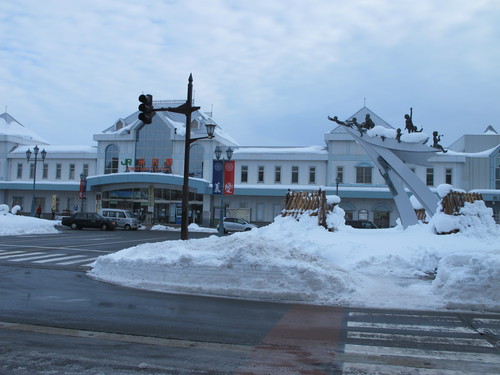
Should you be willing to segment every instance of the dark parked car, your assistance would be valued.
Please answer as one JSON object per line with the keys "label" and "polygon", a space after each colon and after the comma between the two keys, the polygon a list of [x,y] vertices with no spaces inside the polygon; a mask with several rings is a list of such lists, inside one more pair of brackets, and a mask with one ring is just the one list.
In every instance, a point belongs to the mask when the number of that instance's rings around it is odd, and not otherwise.
{"label": "dark parked car", "polygon": [[353,227],[354,228],[365,229],[378,229],[378,228],[373,222],[365,220],[347,220],[345,223],[345,224]]}
{"label": "dark parked car", "polygon": [[62,225],[70,227],[71,229],[94,228],[98,228],[104,230],[113,230],[115,227],[115,222],[111,221],[96,213],[76,213],[69,217],[63,217],[61,221]]}

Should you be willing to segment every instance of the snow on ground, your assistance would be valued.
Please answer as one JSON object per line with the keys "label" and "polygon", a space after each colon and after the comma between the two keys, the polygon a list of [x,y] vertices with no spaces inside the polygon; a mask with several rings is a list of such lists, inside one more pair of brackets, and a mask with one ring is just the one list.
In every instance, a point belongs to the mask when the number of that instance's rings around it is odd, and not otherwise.
{"label": "snow on ground", "polygon": [[[31,217],[16,215],[10,212],[8,206],[4,204],[0,204],[0,236],[30,234],[37,234],[56,233],[58,232],[54,225],[54,221],[47,220]],[[15,214],[19,208],[16,206],[12,210]]]}
{"label": "snow on ground", "polygon": [[332,233],[317,225],[317,218],[303,217],[298,221],[292,218],[276,218],[275,222],[265,227],[223,237],[211,236],[207,238],[140,245],[98,258],[90,275],[98,280],[157,291],[220,296],[251,299],[319,304],[421,309],[440,309],[451,308],[485,310],[500,310],[500,230],[491,217],[491,211],[480,201],[463,210],[472,214],[468,216],[438,218],[449,227],[461,229],[460,233],[448,235],[436,235],[434,222],[416,225],[405,230],[398,228],[371,230],[354,229],[339,222],[340,209],[329,222],[336,223],[338,230]]}
{"label": "snow on ground", "polygon": [[[279,217],[270,225],[247,232],[221,237],[214,235],[207,238],[144,244],[98,258],[89,274],[98,280],[157,291],[287,302],[297,302],[315,304],[417,309],[455,309],[500,311],[500,226],[494,223],[490,210],[480,201],[473,204],[466,204],[460,216],[435,215],[429,224],[419,224],[406,229],[398,228],[370,230],[354,229],[343,224],[342,210],[337,207],[335,213],[327,221],[338,229],[332,233],[316,225],[316,218],[305,216],[299,220]],[[57,222],[14,215],[5,211],[0,204],[0,235],[17,235],[29,233],[54,233]],[[436,229],[440,226],[460,230],[459,234],[437,235]],[[214,230],[190,225],[190,231]],[[167,226],[156,230],[169,230]]]}
{"label": "snow on ground", "polygon": [[[188,227],[188,232],[202,232],[217,233],[217,229],[213,228],[211,228],[201,227],[195,223],[191,223]],[[159,224],[155,225],[153,225],[150,230],[159,231],[180,231],[180,228],[167,226]]]}

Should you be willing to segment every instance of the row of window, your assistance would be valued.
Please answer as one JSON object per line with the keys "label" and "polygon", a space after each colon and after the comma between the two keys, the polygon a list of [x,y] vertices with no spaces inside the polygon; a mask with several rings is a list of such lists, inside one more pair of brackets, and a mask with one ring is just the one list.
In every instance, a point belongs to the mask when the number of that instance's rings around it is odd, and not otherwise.
{"label": "row of window", "polygon": [[[291,166],[291,183],[293,184],[299,182],[299,166]],[[282,183],[282,166],[275,166],[274,175],[274,183]],[[248,183],[248,166],[244,164],[241,168],[241,174],[240,179],[242,183]],[[264,183],[265,167],[263,166],[258,166],[257,177],[257,183]],[[309,167],[309,184],[316,184],[316,167]]]}
{"label": "row of window", "polygon": [[[58,163],[55,166],[55,179],[62,179],[62,164]],[[49,164],[44,163],[42,167],[42,179],[48,179],[49,171]],[[75,180],[75,164],[70,164],[69,167],[68,180]],[[24,163],[17,163],[17,179],[23,179],[23,169]],[[29,177],[30,179],[34,178],[35,170],[35,164],[31,162],[30,167],[30,173]],[[83,168],[82,173],[86,176],[88,176],[89,170],[89,164],[83,164]]]}
{"label": "row of window", "polygon": [[[356,169],[356,184],[372,184],[372,174],[373,168],[370,166],[358,166]],[[434,186],[434,168],[426,168],[426,186]],[[299,166],[291,166],[291,183],[294,184],[299,182]],[[274,183],[282,183],[282,166],[274,166]],[[344,167],[340,166],[337,166],[336,181],[338,183],[344,183]],[[248,183],[248,166],[244,164],[241,168],[241,183]],[[309,184],[316,184],[316,167],[309,167]],[[265,167],[263,166],[258,166],[257,181],[259,183],[264,183]],[[445,184],[452,184],[453,176],[452,169],[448,167],[445,171]]]}

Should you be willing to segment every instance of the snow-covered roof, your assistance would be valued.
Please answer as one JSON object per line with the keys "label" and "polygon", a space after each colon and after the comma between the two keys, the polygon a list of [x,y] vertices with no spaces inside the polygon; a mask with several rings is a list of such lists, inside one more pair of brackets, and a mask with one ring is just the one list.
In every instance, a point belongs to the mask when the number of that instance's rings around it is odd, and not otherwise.
{"label": "snow-covered roof", "polygon": [[48,144],[48,142],[30,130],[26,128],[16,120],[9,114],[6,112],[0,115],[0,135],[4,135],[8,136],[19,137],[29,142],[36,142],[42,144]]}
{"label": "snow-covered roof", "polygon": [[[114,124],[103,131],[104,134],[129,134],[133,131],[138,129],[143,126],[143,122],[138,119],[139,110],[125,118],[119,118]],[[230,145],[237,146],[240,144],[221,129],[219,125],[206,113],[199,111],[192,112],[192,121],[197,121],[201,124],[200,129],[204,128],[204,124],[208,122],[216,124],[215,133],[215,137],[223,140]],[[157,115],[163,121],[176,129],[176,134],[183,137],[185,136],[185,116],[186,115],[167,111],[156,112],[155,118]],[[191,129],[192,133],[196,133],[196,129]]]}
{"label": "snow-covered roof", "polygon": [[265,146],[261,147],[255,146],[243,146],[233,151],[238,154],[249,153],[263,153],[270,154],[268,153],[277,154],[329,154],[325,146],[307,146],[285,147],[273,147]]}
{"label": "snow-covered roof", "polygon": [[[65,153],[77,153],[81,154],[82,153],[97,154],[97,148],[94,146],[76,145],[70,146],[72,145],[45,145],[41,146],[37,146],[41,149],[45,149],[50,156],[50,154]],[[19,146],[10,152],[10,154],[25,154],[27,148],[33,149],[36,145],[35,143],[31,145],[27,145]]]}
{"label": "snow-covered roof", "polygon": [[485,130],[483,134],[490,135],[495,134],[493,135],[497,135],[498,134],[496,130],[492,127],[494,126],[489,125]]}

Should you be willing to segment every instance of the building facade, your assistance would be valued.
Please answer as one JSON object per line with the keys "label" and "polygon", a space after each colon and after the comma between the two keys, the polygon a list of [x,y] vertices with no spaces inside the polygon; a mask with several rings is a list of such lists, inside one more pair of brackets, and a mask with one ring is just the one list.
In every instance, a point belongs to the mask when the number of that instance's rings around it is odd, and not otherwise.
{"label": "building facade", "polygon": [[[137,120],[137,112],[117,120],[113,125],[93,137],[96,146],[52,146],[20,124],[8,113],[0,114],[0,202],[12,206],[19,203],[25,213],[29,212],[34,191],[36,207],[40,206],[45,217],[55,214],[64,215],[81,210],[98,212],[103,208],[115,208],[128,209],[141,219],[153,223],[175,224],[180,222],[183,177],[185,117],[175,113],[157,112],[149,126]],[[269,223],[280,213],[285,195],[289,190],[302,191],[326,190],[327,194],[339,194],[347,218],[371,220],[381,227],[395,226],[398,213],[387,185],[369,157],[341,126],[335,126],[324,135],[325,144],[320,146],[292,147],[257,147],[241,146],[217,125],[214,138],[193,142],[190,149],[190,184],[189,209],[190,221],[207,226],[217,224],[221,205],[221,196],[212,194],[212,166],[216,147],[235,149],[232,158],[235,162],[234,181],[234,194],[224,196],[223,206],[227,215],[242,217],[261,224]],[[433,166],[409,166],[433,192],[441,184],[447,183],[464,190],[481,192],[488,206],[493,209],[497,223],[500,216],[500,136],[491,125],[483,133],[464,135],[448,146],[448,153],[439,152],[429,160]],[[214,122],[207,114],[197,111],[192,114],[191,138],[201,138],[206,136],[205,124]],[[393,128],[368,108],[363,107],[351,117],[363,118],[369,113],[375,125]],[[47,153],[45,160],[38,159],[36,169],[33,158],[27,160],[26,151],[36,145]],[[86,183],[85,197],[80,196],[80,187],[84,179]]]}

